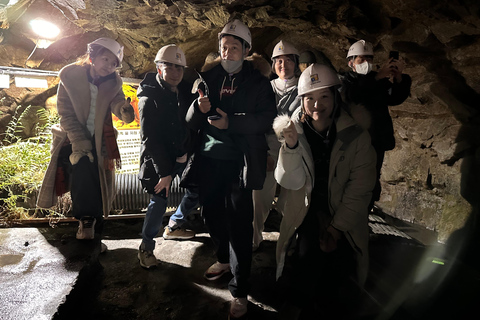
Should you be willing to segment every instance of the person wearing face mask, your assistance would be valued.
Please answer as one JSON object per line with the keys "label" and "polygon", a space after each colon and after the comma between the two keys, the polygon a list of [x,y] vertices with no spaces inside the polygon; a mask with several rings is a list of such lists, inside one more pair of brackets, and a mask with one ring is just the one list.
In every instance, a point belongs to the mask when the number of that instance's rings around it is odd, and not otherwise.
{"label": "person wearing face mask", "polygon": [[391,58],[377,71],[373,71],[373,62],[374,54],[372,44],[361,39],[349,47],[347,57],[347,63],[352,70],[340,76],[344,85],[341,89],[344,100],[351,108],[351,112],[354,117],[363,127],[367,128],[371,136],[373,145],[377,153],[377,181],[369,208],[372,209],[375,201],[379,200],[381,192],[380,175],[383,163],[385,151],[392,150],[395,146],[394,130],[392,119],[389,113],[388,106],[394,106],[403,103],[409,95],[412,81],[410,76],[402,73],[404,68],[403,60],[398,60]]}
{"label": "person wearing face mask", "polygon": [[[127,124],[135,119],[134,109],[122,91],[122,79],[116,70],[121,66],[123,55],[123,46],[111,38],[100,38],[88,44],[87,53],[72,64],[66,66],[59,71],[60,80],[57,97],[57,109],[61,124],[52,127],[53,139],[51,160],[46,172],[37,201],[37,207],[49,208],[56,204],[57,197],[70,190],[72,202],[72,213],[79,222],[76,238],[83,241],[97,239],[101,234],[104,217],[108,217],[115,194],[115,168],[120,166],[120,156],[116,140],[116,136],[112,121],[112,113]],[[102,253],[107,247],[101,242]]]}
{"label": "person wearing face mask", "polygon": [[[297,89],[298,77],[300,73],[298,60],[299,56],[298,50],[290,43],[282,40],[276,44],[273,50],[272,57],[272,70],[279,77],[270,81],[274,92],[277,109],[278,114],[286,114],[290,116],[300,105],[300,100],[297,96]],[[272,129],[266,136],[269,148],[267,162],[267,175],[262,189],[253,191],[254,210],[253,239],[253,250],[257,250],[263,238],[262,233],[265,222],[271,209],[277,187],[273,174],[278,156],[278,152],[280,145]],[[282,213],[284,191],[280,190],[276,206],[278,212]]]}
{"label": "person wearing face mask", "polygon": [[[142,228],[142,240],[138,253],[139,262],[142,267],[148,269],[157,266],[157,259],[154,254],[155,244],[154,238],[160,230],[170,191],[172,181],[177,175],[181,175],[186,165],[187,159],[187,132],[185,117],[188,107],[195,97],[190,91],[191,85],[183,81],[184,69],[186,65],[185,53],[177,45],[171,44],[163,47],[158,51],[154,61],[158,72],[146,74],[137,91],[141,130],[140,134],[142,142],[140,152],[140,168],[138,177],[143,187],[151,196]],[[185,217],[191,209],[197,205],[198,195],[187,188],[186,193],[176,213],[171,217],[163,235],[165,239],[190,239],[196,234],[192,231],[181,228]]]}
{"label": "person wearing face mask", "polygon": [[252,190],[262,189],[266,173],[268,146],[264,135],[271,129],[272,122],[277,113],[275,105],[275,97],[268,78],[271,72],[269,63],[259,55],[248,56],[252,43],[250,31],[244,23],[237,19],[227,23],[218,35],[220,57],[203,67],[201,75],[207,85],[203,90],[199,90],[199,97],[191,104],[186,118],[189,128],[198,133],[200,142],[188,172],[183,174],[187,181],[190,173],[197,172],[200,201],[203,216],[211,237],[217,249],[217,261],[205,272],[204,277],[208,280],[216,280],[229,271],[234,275],[228,286],[233,298],[230,307],[229,318],[235,319],[243,317],[247,312],[247,298],[252,257],[253,217]]}
{"label": "person wearing face mask", "polygon": [[[346,111],[338,90],[341,83],[335,71],[326,65],[313,64],[302,73],[298,82],[298,94],[301,99],[301,107],[294,112],[292,116],[282,115],[275,119],[273,127],[281,144],[277,166],[275,170],[275,179],[287,192],[276,253],[277,263],[277,277],[286,276],[288,287],[287,299],[279,314],[279,319],[298,319],[303,310],[303,319],[354,319],[343,313],[353,311],[353,303],[358,302],[357,289],[365,283],[368,267],[368,245],[369,233],[367,208],[375,182],[375,154],[368,132],[357,124]],[[286,256],[294,242],[294,254],[290,257]],[[317,310],[316,314],[305,314],[306,310]],[[311,308],[314,302],[322,303],[315,308]],[[285,272],[289,264],[292,272]]]}

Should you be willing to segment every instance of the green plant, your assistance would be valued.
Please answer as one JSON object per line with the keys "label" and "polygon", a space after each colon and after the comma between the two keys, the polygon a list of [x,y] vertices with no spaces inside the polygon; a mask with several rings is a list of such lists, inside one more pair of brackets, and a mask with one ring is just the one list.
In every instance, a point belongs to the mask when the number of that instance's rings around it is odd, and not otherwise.
{"label": "green plant", "polygon": [[0,147],[0,216],[4,217],[13,216],[17,218],[25,214],[26,209],[18,206],[18,202],[24,202],[33,194],[37,191],[41,183],[50,159],[50,152],[51,138],[50,129],[52,125],[58,122],[58,117],[55,115],[50,115],[46,109],[39,109],[37,117],[45,121],[37,123],[35,130],[38,134],[37,136],[22,140],[18,133],[21,127],[21,122],[22,116],[15,115],[7,127],[4,142],[7,146]]}

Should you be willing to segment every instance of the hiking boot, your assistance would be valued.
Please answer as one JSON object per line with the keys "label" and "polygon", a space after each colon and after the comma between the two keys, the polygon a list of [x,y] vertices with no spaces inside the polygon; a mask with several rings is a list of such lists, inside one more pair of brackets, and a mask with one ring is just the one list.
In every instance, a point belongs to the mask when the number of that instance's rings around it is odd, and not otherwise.
{"label": "hiking boot", "polygon": [[96,219],[94,218],[89,217],[85,217],[81,219],[80,218],[78,229],[76,235],[76,239],[83,240],[89,240],[94,239],[95,231],[95,227]]}
{"label": "hiking boot", "polygon": [[193,238],[195,236],[195,232],[191,230],[184,229],[178,228],[173,229],[167,226],[164,230],[163,237],[166,240],[176,240],[174,239],[180,240],[184,240]]}
{"label": "hiking boot", "polygon": [[145,250],[139,249],[137,257],[138,257],[140,265],[144,268],[148,269],[154,267],[156,267],[158,264],[157,258],[155,256],[152,251]]}
{"label": "hiking boot", "polygon": [[229,263],[220,263],[218,261],[208,268],[204,274],[205,279],[212,281],[218,279],[224,274],[228,272],[230,272],[230,267]]}
{"label": "hiking boot", "polygon": [[246,298],[234,298],[231,303],[228,320],[229,319],[239,319],[246,315],[248,302]]}

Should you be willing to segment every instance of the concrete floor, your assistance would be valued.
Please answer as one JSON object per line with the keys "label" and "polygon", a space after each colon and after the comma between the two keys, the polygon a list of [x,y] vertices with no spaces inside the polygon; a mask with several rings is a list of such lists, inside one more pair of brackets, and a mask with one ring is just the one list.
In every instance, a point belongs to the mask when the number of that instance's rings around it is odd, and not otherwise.
{"label": "concrete floor", "polygon": [[[226,319],[231,297],[227,287],[230,276],[226,275],[211,283],[203,278],[203,273],[215,260],[214,247],[198,214],[190,223],[198,233],[194,239],[186,241],[168,241],[158,238],[155,253],[161,264],[155,270],[146,270],[140,267],[136,256],[139,244],[142,219],[107,221],[102,241],[110,248],[105,254],[99,254],[99,241],[81,242],[75,239],[76,223],[58,224],[56,228],[46,227],[0,229],[0,318],[4,320],[39,319],[174,319],[210,320]],[[480,296],[480,273],[478,269],[462,262],[445,259],[445,247],[432,241],[431,235],[413,226],[397,222],[396,229],[422,240],[372,233],[370,245],[371,260],[369,280],[362,295],[361,309],[352,319],[443,319],[450,314],[458,319],[472,311]],[[275,281],[275,247],[280,216],[272,213],[266,223],[265,240],[253,257],[248,319],[276,319],[286,293],[286,283]],[[303,312],[302,319],[342,319],[337,311],[332,315],[317,306]]]}

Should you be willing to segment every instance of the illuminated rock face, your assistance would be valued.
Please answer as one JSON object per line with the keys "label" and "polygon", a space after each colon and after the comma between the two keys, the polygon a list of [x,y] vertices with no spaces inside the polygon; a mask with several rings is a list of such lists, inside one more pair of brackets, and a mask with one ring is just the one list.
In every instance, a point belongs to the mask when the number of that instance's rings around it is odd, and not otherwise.
{"label": "illuminated rock face", "polygon": [[[269,59],[276,43],[281,39],[291,42],[300,50],[313,50],[320,62],[329,63],[339,71],[346,71],[346,51],[355,40],[364,39],[374,43],[375,65],[382,65],[391,50],[398,50],[406,62],[406,71],[413,79],[411,96],[404,104],[390,108],[394,123],[397,148],[387,153],[382,176],[384,190],[379,206],[392,215],[438,230],[442,240],[453,230],[461,226],[470,209],[459,193],[460,185],[459,162],[450,166],[455,151],[466,145],[478,143],[478,132],[458,136],[465,125],[478,126],[478,106],[480,87],[479,59],[480,55],[480,2],[473,1],[444,1],[440,4],[429,5],[424,1],[301,1],[260,0],[244,1],[204,1],[108,0],[102,1],[20,0],[15,4],[2,9],[1,21],[0,66],[23,66],[34,47],[35,37],[28,24],[31,19],[43,18],[57,25],[61,30],[59,38],[46,49],[37,48],[26,64],[29,67],[53,70],[73,61],[85,52],[87,43],[101,36],[108,36],[116,39],[125,46],[125,57],[121,72],[123,77],[142,78],[145,73],[154,69],[153,59],[160,46],[175,42],[185,51],[190,68],[186,70],[186,78],[191,80],[195,78],[193,69],[199,69],[208,53],[217,50],[217,35],[224,23],[234,17],[240,18],[250,27],[253,38],[253,50]],[[20,104],[24,93],[7,95],[15,97],[15,104]],[[13,104],[4,102],[4,111]]]}

